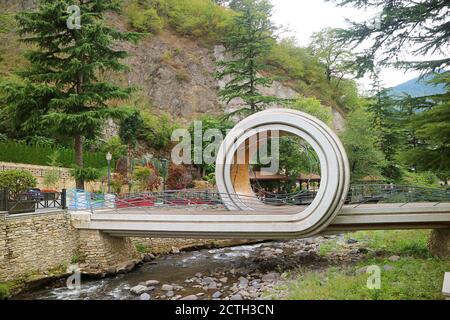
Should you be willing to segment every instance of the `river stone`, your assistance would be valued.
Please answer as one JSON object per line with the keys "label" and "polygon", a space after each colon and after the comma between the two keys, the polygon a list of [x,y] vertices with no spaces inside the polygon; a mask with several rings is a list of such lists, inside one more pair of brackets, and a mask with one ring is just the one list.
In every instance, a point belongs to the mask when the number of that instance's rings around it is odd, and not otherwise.
{"label": "river stone", "polygon": [[162,291],[173,291],[174,289],[174,287],[172,285],[164,284],[161,288]]}
{"label": "river stone", "polygon": [[148,293],[144,293],[140,295],[140,300],[147,301],[151,299],[150,295]]}
{"label": "river stone", "polygon": [[235,294],[237,295],[232,295],[230,298],[230,300],[235,300],[235,301],[239,300],[243,300],[242,296],[239,294]]}
{"label": "river stone", "polygon": [[155,256],[153,254],[149,253],[147,254],[145,254],[143,258],[143,261],[146,262],[150,262],[155,259]]}
{"label": "river stone", "polygon": [[212,295],[213,300],[214,299],[219,299],[223,294],[222,292],[218,291],[216,292]]}
{"label": "river stone", "polygon": [[157,280],[149,280],[145,282],[146,286],[153,286],[158,285],[161,283]]}
{"label": "river stone", "polygon": [[149,289],[145,286],[141,285],[137,285],[137,286],[131,288],[130,291],[131,292],[136,295],[140,295],[144,293],[149,291]]}
{"label": "river stone", "polygon": [[358,243],[358,240],[351,238],[347,240],[348,245],[349,244],[353,244]]}
{"label": "river stone", "polygon": [[254,280],[253,282],[252,280],[252,287],[257,290],[261,289],[261,285],[258,280]]}
{"label": "river stone", "polygon": [[229,280],[228,279],[227,277],[222,277],[224,278],[220,278],[219,281],[223,283],[225,283]]}
{"label": "river stone", "polygon": [[168,296],[169,298],[174,296],[175,295],[173,291],[168,291],[166,294],[167,298]]}
{"label": "river stone", "polygon": [[171,253],[172,252],[174,254],[179,254],[180,253],[180,249],[176,247],[172,247]]}
{"label": "river stone", "polygon": [[192,301],[198,300],[198,297],[195,295],[191,295],[184,297],[179,300],[194,300]]}
{"label": "river stone", "polygon": [[262,281],[267,282],[275,282],[279,280],[280,276],[281,275],[277,272],[271,272],[264,275],[263,274]]}
{"label": "river stone", "polygon": [[389,265],[385,265],[384,267],[383,265],[383,269],[386,271],[390,271],[396,269],[394,267]]}
{"label": "river stone", "polygon": [[400,260],[400,256],[396,255],[394,255],[390,257],[389,256],[388,260],[394,262],[398,261]]}
{"label": "river stone", "polygon": [[244,289],[248,287],[248,283],[249,283],[248,279],[244,278],[245,277],[240,277],[239,279],[240,283],[239,281],[239,287],[240,289]]}

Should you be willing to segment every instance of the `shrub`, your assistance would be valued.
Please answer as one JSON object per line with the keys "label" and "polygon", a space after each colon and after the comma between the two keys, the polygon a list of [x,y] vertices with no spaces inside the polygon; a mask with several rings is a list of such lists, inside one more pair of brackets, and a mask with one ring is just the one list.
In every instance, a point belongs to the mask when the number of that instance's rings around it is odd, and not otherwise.
{"label": "shrub", "polygon": [[86,182],[90,182],[95,181],[101,179],[102,175],[102,173],[99,169],[87,167],[80,167],[76,166],[71,169],[71,175],[76,179],[82,179]]}
{"label": "shrub", "polygon": [[306,98],[304,97],[299,97],[290,104],[289,107],[296,110],[304,112],[316,117],[324,122],[330,126],[332,119],[331,109],[324,106],[321,103],[318,99],[311,97]]}
{"label": "shrub", "polygon": [[160,179],[156,173],[156,170],[150,167],[152,165],[148,165],[145,167],[138,167],[134,170],[133,175],[134,180],[138,181],[139,184],[143,192],[144,191],[153,191],[159,187],[160,183]]}
{"label": "shrub", "polygon": [[177,126],[173,124],[168,115],[164,114],[161,116],[157,116],[153,115],[145,111],[141,112],[144,123],[144,129],[146,133],[144,137],[145,141],[147,142],[148,146],[157,150],[163,150],[170,146],[171,142],[171,136],[173,131]]}
{"label": "shrub", "polygon": [[182,165],[176,165],[172,163],[169,165],[168,178],[166,184],[168,189],[173,190],[180,190],[185,189],[192,185],[192,181],[193,181],[192,175],[188,172],[186,167]]}
{"label": "shrub", "polygon": [[8,188],[15,197],[18,194],[27,190],[27,189],[35,187],[37,183],[36,179],[30,172],[22,170],[9,170],[0,172],[0,188]]}
{"label": "shrub", "polygon": [[[58,160],[61,167],[71,167],[74,162],[74,151],[71,149],[46,145],[47,146],[37,145],[30,145],[22,142],[10,141],[12,140],[4,142],[0,141],[0,161],[19,163],[48,166],[49,161],[49,157],[57,151],[59,152],[59,156]],[[85,152],[84,157],[84,162],[87,167],[97,168],[101,168],[106,165],[105,154],[100,152]]]}
{"label": "shrub", "polygon": [[2,300],[7,299],[10,295],[10,293],[8,285],[4,284],[0,284],[0,300]]}
{"label": "shrub", "polygon": [[143,8],[139,5],[138,1],[133,1],[126,7],[125,12],[129,20],[132,27],[138,31],[143,32],[159,33],[163,29],[164,25],[164,21],[158,14],[155,8]]}

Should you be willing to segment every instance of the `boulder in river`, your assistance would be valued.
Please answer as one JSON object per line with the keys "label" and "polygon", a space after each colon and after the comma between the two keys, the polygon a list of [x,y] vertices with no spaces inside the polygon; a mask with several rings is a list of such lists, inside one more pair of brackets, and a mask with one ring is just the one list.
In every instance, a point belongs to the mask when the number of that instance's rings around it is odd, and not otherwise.
{"label": "boulder in river", "polygon": [[130,291],[132,293],[136,295],[140,295],[149,291],[150,291],[148,287],[142,285],[138,285],[136,286],[131,288]]}
{"label": "boulder in river", "polygon": [[146,286],[153,286],[158,285],[161,283],[157,280],[149,280],[145,282]]}
{"label": "boulder in river", "polygon": [[151,299],[151,297],[148,293],[144,293],[140,295],[140,300],[145,301],[147,301]]}
{"label": "boulder in river", "polygon": [[191,300],[193,301],[198,300],[198,297],[195,295],[191,295],[184,297],[179,300]]}
{"label": "boulder in river", "polygon": [[164,284],[161,288],[162,291],[172,291],[174,290],[174,286],[168,284]]}

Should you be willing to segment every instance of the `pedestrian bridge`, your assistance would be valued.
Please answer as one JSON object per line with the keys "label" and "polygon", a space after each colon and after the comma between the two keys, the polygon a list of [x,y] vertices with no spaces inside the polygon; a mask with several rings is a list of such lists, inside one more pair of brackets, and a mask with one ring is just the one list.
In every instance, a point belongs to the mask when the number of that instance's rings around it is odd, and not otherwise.
{"label": "pedestrian bridge", "polygon": [[[84,195],[86,204],[82,206],[72,206],[72,214],[75,227],[82,229],[99,230],[116,237],[158,237],[276,239],[307,237],[322,233],[369,229],[437,228],[450,228],[450,192],[438,189],[430,189],[411,186],[371,185],[350,186],[350,171],[346,152],[341,142],[334,132],[318,119],[304,113],[287,109],[272,109],[255,114],[241,121],[226,137],[217,155],[216,172],[217,193],[176,191],[172,193],[130,195],[120,198],[110,195],[102,196],[98,199],[91,195]],[[299,136],[313,148],[320,162],[321,186],[314,194],[301,192],[282,196],[256,193],[250,184],[249,163],[258,148],[251,147],[265,145],[275,132],[279,135]],[[238,163],[239,154],[244,154],[243,161]]]}

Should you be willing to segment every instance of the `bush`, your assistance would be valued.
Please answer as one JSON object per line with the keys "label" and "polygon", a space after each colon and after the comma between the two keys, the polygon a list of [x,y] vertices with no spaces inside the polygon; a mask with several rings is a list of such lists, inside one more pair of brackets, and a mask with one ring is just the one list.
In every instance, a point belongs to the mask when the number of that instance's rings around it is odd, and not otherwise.
{"label": "bush", "polygon": [[133,1],[126,7],[125,12],[129,20],[132,27],[138,31],[143,32],[159,33],[163,29],[164,25],[164,21],[157,13],[156,9],[152,8],[143,8],[139,5],[138,1]]}
{"label": "bush", "polygon": [[139,184],[142,190],[140,191],[154,191],[156,188],[157,190],[160,185],[160,178],[159,178],[155,169],[151,168],[151,165],[147,165],[146,167],[138,167],[134,170],[133,175],[133,179],[137,181]]}
{"label": "bush", "polygon": [[188,172],[186,167],[182,165],[176,165],[172,163],[171,163],[169,167],[168,178],[166,184],[168,189],[173,190],[180,190],[185,189],[192,185],[193,179],[192,175]]}
{"label": "bush", "polygon": [[85,167],[78,167],[76,166],[71,169],[71,175],[76,179],[82,179],[86,182],[92,182],[101,179],[102,175],[102,174],[101,170],[95,168]]}
{"label": "bush", "polygon": [[13,195],[16,195],[27,190],[27,189],[36,187],[37,182],[35,177],[29,172],[24,170],[9,170],[0,172],[0,188],[6,188],[10,190]]}
{"label": "bush", "polygon": [[332,121],[332,116],[331,109],[324,106],[321,103],[318,99],[311,97],[307,98],[303,97],[299,97],[289,105],[290,108],[307,113],[311,115],[316,117],[324,122],[328,125],[331,125]]}
{"label": "bush", "polygon": [[10,295],[10,293],[8,285],[4,284],[0,284],[0,300],[2,300],[7,299]]}
{"label": "bush", "polygon": [[[59,153],[59,162],[62,167],[71,167],[74,162],[74,151],[71,149],[46,145],[47,146],[35,145],[30,145],[25,143],[13,141],[12,140],[4,142],[0,141],[0,161],[47,166],[49,162],[49,156],[53,155],[57,150]],[[103,168],[106,164],[105,154],[100,152],[85,152],[84,157],[84,162],[87,167],[98,168]]]}
{"label": "bush", "polygon": [[164,114],[161,116],[157,116],[153,115],[145,111],[141,112],[144,123],[144,130],[146,133],[144,137],[145,141],[147,142],[148,146],[157,150],[163,150],[170,146],[171,142],[171,136],[173,131],[177,126],[173,124],[168,115]]}

